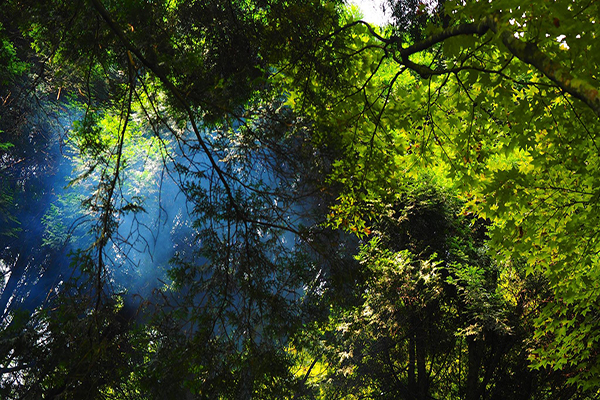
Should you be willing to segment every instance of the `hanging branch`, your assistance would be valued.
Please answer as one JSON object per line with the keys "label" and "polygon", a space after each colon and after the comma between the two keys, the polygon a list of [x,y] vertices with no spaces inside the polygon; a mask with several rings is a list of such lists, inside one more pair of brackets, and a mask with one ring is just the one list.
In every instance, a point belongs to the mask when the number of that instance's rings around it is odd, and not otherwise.
{"label": "hanging branch", "polygon": [[117,156],[114,173],[110,182],[107,195],[104,201],[100,235],[96,242],[98,253],[98,260],[96,282],[97,289],[95,310],[98,311],[100,303],[103,284],[102,278],[104,269],[103,254],[105,246],[111,234],[110,230],[111,220],[111,216],[113,208],[112,201],[117,182],[119,177],[121,165],[124,140],[131,112],[131,108],[135,82],[134,75],[134,65],[131,53],[127,50],[128,60],[129,92],[127,103],[127,109],[124,116],[123,126],[121,130],[117,147]]}
{"label": "hanging branch", "polygon": [[142,64],[155,74],[177,100],[184,109],[189,119],[194,133],[200,146],[207,157],[211,166],[216,172],[226,192],[228,198],[238,217],[244,219],[244,214],[237,204],[230,186],[222,170],[214,158],[212,153],[208,147],[198,128],[192,108],[183,95],[177,88],[168,78],[161,68],[148,60],[141,52],[138,48],[136,48],[112,19],[100,0],[91,0],[94,7],[127,50],[138,58]]}

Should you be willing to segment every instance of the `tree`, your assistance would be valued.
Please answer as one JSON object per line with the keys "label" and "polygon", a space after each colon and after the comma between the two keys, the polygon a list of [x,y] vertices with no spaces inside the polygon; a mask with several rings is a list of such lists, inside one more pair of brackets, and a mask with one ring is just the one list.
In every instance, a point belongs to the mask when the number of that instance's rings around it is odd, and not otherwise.
{"label": "tree", "polygon": [[323,325],[322,342],[318,350],[321,366],[327,372],[320,376],[313,373],[312,383],[319,388],[319,398],[336,399],[362,398],[419,399],[442,398],[455,399],[512,398],[570,398],[578,394],[577,388],[566,384],[567,376],[564,372],[553,372],[549,369],[537,371],[528,368],[529,347],[533,342],[533,320],[539,313],[538,304],[551,296],[544,278],[524,275],[517,260],[498,263],[487,256],[485,249],[486,222],[461,213],[462,206],[451,194],[428,181],[410,183],[398,195],[395,203],[381,206],[379,217],[371,222],[372,233],[362,246],[357,258],[366,271],[367,287],[362,293],[362,302],[349,309],[336,308],[327,324]]}
{"label": "tree", "polygon": [[[46,204],[80,201],[87,231],[83,241],[74,242],[68,219],[75,215],[50,207],[42,224],[38,215],[31,215],[32,224],[40,230],[29,234],[48,263],[41,276],[50,278],[40,298],[22,288],[23,301],[12,301],[13,286],[4,286],[2,295],[6,298],[1,365],[16,377],[2,382],[5,396],[19,398],[139,397],[140,387],[150,396],[181,396],[247,398],[255,394],[274,397],[292,391],[297,382],[289,373],[286,343],[306,319],[313,319],[313,285],[319,285],[316,258],[300,255],[299,242],[309,243],[312,203],[320,194],[314,182],[327,169],[325,163],[307,164],[316,151],[310,141],[311,128],[280,102],[281,88],[269,80],[273,67],[312,55],[316,39],[337,23],[336,5],[317,2],[260,1],[256,2],[111,2],[89,1],[7,2],[2,22],[34,51],[25,54],[36,59],[30,83],[44,83],[31,90],[37,95],[57,98],[50,104],[69,104],[81,117],[66,136],[78,173],[69,184],[87,188],[84,198],[56,199],[50,186],[39,189]],[[155,309],[139,332],[128,316],[137,308],[130,292],[114,278],[135,257],[124,249],[134,247],[136,237],[122,234],[123,221],[144,221],[145,207],[151,208],[153,200],[132,196],[132,171],[153,138],[162,144],[162,151],[144,154],[144,158],[165,157],[164,174],[172,174],[191,205],[195,221],[185,241],[178,242],[176,262],[165,287],[157,288],[157,297],[146,299]],[[28,274],[14,274],[15,282],[28,282]],[[119,366],[110,373],[108,362]],[[28,151],[26,143],[14,150]],[[73,256],[64,257],[68,248]]]}
{"label": "tree", "polygon": [[[597,5],[593,3],[533,3],[526,5],[507,2],[443,2],[434,7],[424,3],[419,18],[398,20],[398,27],[378,28],[356,20],[333,33],[351,40],[330,50],[347,69],[342,69],[343,85],[334,85],[328,76],[305,76],[304,96],[316,105],[308,108],[328,134],[341,135],[348,154],[338,162],[332,178],[346,187],[333,211],[332,224],[363,231],[371,215],[368,203],[388,200],[406,178],[417,179],[422,167],[441,171],[468,202],[468,210],[493,221],[490,231],[493,249],[501,260],[511,255],[526,257],[528,273],[543,273],[550,283],[554,296],[537,320],[537,337],[546,343],[530,355],[535,368],[549,366],[558,369],[571,365],[579,372],[570,380],[588,388],[598,385],[596,324],[598,247],[596,193],[598,101],[595,77],[598,61],[591,53],[597,44]],[[411,16],[409,10],[396,15]],[[403,27],[412,23],[409,34]]]}
{"label": "tree", "polygon": [[[597,385],[597,249],[596,176],[598,154],[595,133],[600,108],[595,87],[597,4],[441,2],[434,5],[409,1],[392,2],[397,25],[387,28],[371,27],[335,2],[266,0],[232,2],[183,0],[179,1],[7,1],[1,22],[6,31],[0,60],[36,90],[23,90],[41,103],[77,108],[80,120],[66,136],[79,173],[70,183],[86,188],[81,211],[86,217],[86,240],[59,249],[74,250],[69,260],[52,246],[73,235],[65,234],[66,213],[49,206],[43,223],[24,206],[38,199],[56,204],[70,199],[54,197],[48,174],[28,177],[29,186],[12,199],[2,194],[2,203],[14,203],[36,230],[28,230],[35,253],[10,263],[11,274],[0,299],[4,315],[1,359],[3,370],[19,374],[2,382],[6,396],[82,397],[163,397],[174,395],[202,398],[293,397],[308,392],[313,361],[305,374],[293,374],[294,363],[303,358],[304,338],[318,337],[330,309],[364,324],[355,311],[376,308],[372,323],[353,339],[370,351],[382,342],[395,344],[395,360],[369,359],[367,390],[391,387],[394,376],[422,397],[439,390],[426,369],[445,350],[460,342],[467,350],[451,357],[455,365],[467,365],[466,379],[452,378],[457,395],[473,399],[490,390],[501,397],[528,355],[536,368],[575,371],[568,380],[585,388]],[[144,304],[154,311],[132,321],[139,304],[116,280],[118,266],[154,263],[127,251],[145,240],[134,227],[147,226],[146,210],[164,203],[135,195],[136,167],[142,154],[150,160],[164,159],[164,169],[146,174],[148,181],[163,182],[158,176],[171,175],[191,207],[194,223],[160,236],[177,251],[167,280]],[[487,347],[494,330],[485,327],[492,319],[501,331],[503,315],[521,316],[519,298],[497,296],[497,266],[524,257],[527,261],[509,284],[524,289],[527,274],[545,277],[552,292],[537,320],[536,350],[528,353],[524,343],[500,334],[503,349]],[[478,253],[482,238],[471,238],[450,205],[427,193],[406,199],[406,185],[423,178],[426,169],[457,191],[474,221],[488,218],[494,261]],[[404,214],[407,203],[423,197],[441,208],[427,209],[416,231],[377,216],[383,211]],[[10,161],[31,149],[33,135],[23,135],[2,159],[3,176],[18,176]],[[456,230],[458,243],[444,240],[440,251],[434,251],[429,228]],[[350,254],[376,230],[381,240],[362,247],[361,263],[347,262]],[[36,301],[25,282],[34,274],[44,302]],[[398,284],[415,305],[404,304],[390,294]],[[379,374],[389,360],[394,368],[406,367],[406,375]],[[48,278],[66,277],[68,270],[78,271],[64,285]],[[33,60],[28,75],[14,58]],[[443,321],[439,329],[420,322],[427,318]],[[85,374],[71,373],[75,365],[86,365]],[[403,322],[401,336],[386,334]],[[505,349],[508,355],[502,368],[497,364]],[[447,274],[443,279],[432,279],[431,271]],[[528,332],[528,323],[508,325]],[[56,165],[32,158],[31,165]],[[111,361],[118,366],[113,373],[104,369]],[[332,347],[348,338],[333,336]],[[562,371],[549,380],[562,383]],[[2,124],[11,121],[3,109]],[[449,332],[461,331],[461,342]]]}

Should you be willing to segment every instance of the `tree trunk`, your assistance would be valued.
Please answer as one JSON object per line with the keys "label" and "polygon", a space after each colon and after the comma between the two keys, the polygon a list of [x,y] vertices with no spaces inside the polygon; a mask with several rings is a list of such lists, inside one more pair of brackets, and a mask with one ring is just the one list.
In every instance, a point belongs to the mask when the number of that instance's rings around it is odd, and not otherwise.
{"label": "tree trunk", "polygon": [[417,398],[420,400],[428,399],[429,379],[426,369],[426,340],[424,330],[420,327],[416,330],[415,339],[415,346],[417,369]]}
{"label": "tree trunk", "polygon": [[482,356],[482,344],[480,340],[467,338],[468,346],[468,367],[465,391],[465,400],[479,400],[479,378]]}
{"label": "tree trunk", "polygon": [[416,359],[415,352],[415,334],[416,333],[412,332],[409,337],[408,349],[409,353],[408,378],[408,388],[409,396],[406,397],[412,397],[416,395],[417,391],[416,381],[415,374],[415,362],[416,364],[415,357]]}

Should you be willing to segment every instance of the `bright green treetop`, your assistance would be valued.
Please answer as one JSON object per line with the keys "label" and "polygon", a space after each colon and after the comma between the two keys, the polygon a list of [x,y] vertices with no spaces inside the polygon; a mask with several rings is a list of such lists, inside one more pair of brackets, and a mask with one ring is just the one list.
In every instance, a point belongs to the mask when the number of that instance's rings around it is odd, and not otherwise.
{"label": "bright green treetop", "polygon": [[406,180],[418,179],[424,168],[450,180],[468,203],[466,211],[490,220],[492,251],[501,260],[513,255],[526,257],[528,273],[543,272],[554,290],[554,300],[546,305],[537,321],[537,337],[545,344],[530,354],[533,367],[570,365],[581,371],[571,380],[589,388],[600,383],[597,311],[600,301],[600,238],[598,234],[600,172],[600,102],[597,79],[600,52],[598,48],[599,5],[593,2],[577,2],[447,1],[433,6],[409,7],[409,2],[389,2],[396,6],[396,25],[381,29],[362,22],[352,22],[335,34],[346,39],[345,46],[332,47],[337,63],[345,66],[335,82],[326,75],[305,76],[304,101],[292,96],[293,103],[313,113],[327,136],[344,144],[347,154],[339,160],[331,179],[344,188],[330,217],[330,224],[368,235],[372,204],[393,199]]}

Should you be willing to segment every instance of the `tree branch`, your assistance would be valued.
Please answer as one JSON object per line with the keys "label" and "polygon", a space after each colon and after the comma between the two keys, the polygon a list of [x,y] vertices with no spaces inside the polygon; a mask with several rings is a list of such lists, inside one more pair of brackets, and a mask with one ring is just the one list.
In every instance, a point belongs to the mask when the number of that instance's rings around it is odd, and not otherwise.
{"label": "tree branch", "polygon": [[27,364],[22,364],[24,365],[13,366],[15,367],[10,367],[0,368],[0,375],[2,375],[12,373],[23,370],[31,368],[31,365]]}
{"label": "tree branch", "polygon": [[462,24],[448,28],[406,48],[401,48],[401,41],[399,37],[393,37],[388,39],[375,35],[381,41],[388,44],[394,43],[398,48],[399,57],[394,57],[397,62],[404,65],[419,74],[425,80],[432,76],[458,71],[451,69],[434,70],[427,66],[413,62],[408,58],[412,55],[425,50],[450,38],[465,35],[476,35],[481,36],[490,31],[499,35],[501,41],[511,54],[523,62],[534,67],[562,90],[585,103],[596,115],[600,118],[600,96],[597,88],[584,80],[574,76],[564,66],[550,58],[534,43],[523,41],[517,38],[511,30],[501,27],[497,17],[490,15],[478,22]]}
{"label": "tree branch", "polygon": [[[582,101],[593,110],[596,115],[600,118],[600,101],[598,89],[582,79],[576,78],[565,68],[561,64],[554,61],[541,51],[536,44],[524,42],[518,39],[509,31],[504,31],[500,34],[503,43],[511,53],[525,63],[531,65],[541,72],[561,89],[576,98]],[[494,24],[491,28],[494,32],[498,32],[498,26]]]}
{"label": "tree branch", "polygon": [[138,58],[149,70],[153,72],[172,94],[184,109],[188,116],[193,130],[198,142],[209,161],[212,167],[216,172],[225,189],[228,198],[238,217],[243,218],[242,210],[238,207],[228,182],[223,172],[215,160],[205,141],[203,140],[195,120],[195,117],[192,109],[183,95],[158,66],[150,62],[141,52],[141,51],[132,44],[122,31],[112,19],[100,0],[91,0],[94,7],[123,45],[128,50]]}
{"label": "tree branch", "polygon": [[[402,57],[408,56],[425,50],[452,37],[467,35],[475,35],[482,36],[489,30],[493,21],[492,17],[491,16],[484,18],[481,22],[462,24],[448,28],[408,47],[400,50]],[[399,44],[399,38],[395,40],[396,44]]]}

